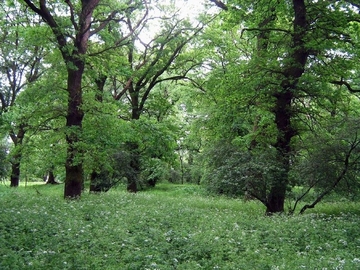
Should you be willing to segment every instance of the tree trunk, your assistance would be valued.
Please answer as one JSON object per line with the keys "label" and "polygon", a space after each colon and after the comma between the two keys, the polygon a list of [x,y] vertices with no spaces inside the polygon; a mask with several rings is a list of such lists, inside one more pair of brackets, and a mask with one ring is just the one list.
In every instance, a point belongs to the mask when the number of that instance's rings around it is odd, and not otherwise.
{"label": "tree trunk", "polygon": [[46,184],[54,184],[52,185],[58,184],[55,179],[55,174],[54,176],[53,170],[49,170],[47,178]]}
{"label": "tree trunk", "polygon": [[274,109],[275,117],[275,121],[278,132],[277,140],[274,146],[277,150],[278,162],[282,170],[280,174],[273,177],[276,177],[271,184],[270,191],[268,195],[267,202],[266,207],[267,205],[266,213],[272,213],[283,212],[287,186],[288,186],[288,176],[290,167],[291,141],[292,137],[296,134],[292,127],[291,122],[292,115],[291,108],[291,104],[293,96],[292,91],[287,91],[276,95],[276,104]]}
{"label": "tree trunk", "polygon": [[128,182],[127,187],[127,191],[132,193],[136,193],[138,190],[137,186],[138,184],[138,179],[140,172],[140,159],[139,146],[137,143],[133,142],[128,142],[127,145],[128,150],[130,153],[130,162],[129,166],[130,170],[126,173],[126,177]]}
{"label": "tree trunk", "polygon": [[286,191],[288,184],[288,178],[289,168],[285,163],[283,166],[283,172],[278,176],[277,177],[271,185],[270,191],[267,197],[266,206],[266,215],[270,215],[274,213],[280,213],[284,212],[284,207],[286,195]]}
{"label": "tree trunk", "polygon": [[90,176],[90,187],[89,191],[95,193],[103,191],[101,189],[101,188],[100,184],[97,181],[98,177],[98,173],[95,171],[93,171]]}
{"label": "tree trunk", "polygon": [[83,185],[83,172],[81,152],[78,145],[81,140],[82,124],[82,120],[84,115],[81,109],[82,101],[82,90],[81,86],[82,80],[82,76],[84,69],[84,62],[80,60],[72,61],[76,64],[77,70],[69,69],[68,72],[68,91],[69,95],[68,104],[68,108],[66,120],[66,126],[68,129],[66,136],[66,140],[68,145],[66,163],[66,173],[64,193],[64,198],[75,198],[80,196]]}
{"label": "tree trunk", "polygon": [[[127,145],[127,149],[130,153],[130,171],[126,173],[128,182],[127,189],[128,192],[136,193],[138,190],[137,186],[138,184],[138,180],[140,173],[140,153],[139,146],[137,142],[128,142]],[[131,119],[136,121],[139,120],[141,114],[141,110],[139,107],[139,92],[133,90],[132,84],[129,90],[131,98],[132,108],[132,112]]]}
{"label": "tree trunk", "polygon": [[306,6],[303,0],[293,0],[293,7],[295,16],[293,24],[294,32],[292,40],[292,53],[290,54],[288,63],[285,67],[283,72],[284,78],[281,83],[279,91],[274,95],[276,102],[274,109],[275,121],[278,132],[277,140],[274,146],[277,150],[279,158],[279,164],[281,164],[283,171],[279,177],[275,179],[270,188],[270,192],[268,196],[266,213],[268,214],[280,212],[284,212],[284,204],[287,186],[288,186],[288,176],[290,168],[291,140],[296,133],[291,123],[291,120],[293,116],[292,107],[292,101],[300,78],[304,72],[307,59],[309,55],[305,42],[305,37],[307,29],[306,10]]}
{"label": "tree trunk", "polygon": [[10,132],[10,136],[14,144],[15,148],[14,150],[15,152],[12,163],[10,182],[10,186],[13,187],[17,187],[19,186],[20,178],[20,170],[22,154],[21,152],[22,150],[22,144],[25,134],[25,127],[22,123],[19,127],[17,134],[16,135],[14,131]]}
{"label": "tree trunk", "polygon": [[[110,179],[105,180],[100,177],[101,173],[96,172],[94,168],[90,175],[90,187],[89,191],[92,193],[96,193],[109,190],[111,186]],[[94,80],[97,87],[97,91],[95,95],[95,101],[102,103],[103,101],[104,88],[107,78],[107,76],[103,74],[99,74],[99,76]]]}
{"label": "tree trunk", "polygon": [[270,191],[267,204],[266,213],[268,215],[270,215],[274,213],[280,213],[284,212],[285,193],[286,189],[284,189],[284,186],[273,186]]}
{"label": "tree trunk", "polygon": [[103,102],[104,87],[107,79],[107,76],[102,74],[100,74],[98,78],[95,78],[95,83],[97,87],[97,91],[95,95],[95,100],[101,103]]}
{"label": "tree trunk", "polygon": [[14,162],[12,162],[11,170],[10,185],[12,187],[17,187],[19,186],[20,178],[20,163],[21,155],[17,154],[14,160]]}

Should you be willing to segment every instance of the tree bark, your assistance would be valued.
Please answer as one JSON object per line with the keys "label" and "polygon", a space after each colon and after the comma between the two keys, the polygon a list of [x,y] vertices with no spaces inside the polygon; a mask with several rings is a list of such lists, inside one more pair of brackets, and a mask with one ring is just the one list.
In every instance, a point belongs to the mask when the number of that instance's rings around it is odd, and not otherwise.
{"label": "tree bark", "polygon": [[46,183],[47,184],[55,185],[59,183],[57,181],[56,183],[55,176],[53,170],[49,170]]}
{"label": "tree bark", "polygon": [[14,144],[15,148],[15,154],[11,163],[11,167],[10,186],[13,187],[18,187],[19,185],[21,168],[20,170],[22,154],[22,148],[21,150],[23,140],[25,135],[25,125],[21,124],[17,133],[16,135],[14,131],[10,132],[10,136]]}
{"label": "tree bark", "polygon": [[21,154],[17,154],[14,158],[14,161],[12,162],[11,169],[10,186],[13,187],[17,187],[19,186],[20,178],[20,164]]}
{"label": "tree bark", "polygon": [[[128,182],[127,187],[127,191],[135,194],[138,190],[138,180],[140,173],[140,153],[139,144],[136,142],[127,142],[127,149],[130,153],[130,162],[129,166],[130,170],[126,173],[126,177]],[[129,90],[130,95],[131,99],[132,107],[131,119],[136,121],[140,119],[141,112],[141,108],[139,108],[139,90],[135,90],[131,83]]]}
{"label": "tree bark", "polygon": [[68,109],[66,119],[66,127],[69,129],[66,135],[66,139],[68,147],[67,152],[67,156],[65,165],[66,171],[64,194],[64,198],[75,198],[80,196],[81,194],[83,183],[83,170],[81,156],[81,150],[77,144],[79,143],[81,139],[83,112],[81,108],[82,102],[82,75],[84,71],[84,62],[80,60],[71,61],[76,64],[77,69],[68,69],[68,84],[67,88],[68,92]]}
{"label": "tree bark", "polygon": [[293,97],[292,90],[285,90],[285,91],[276,95],[276,103],[274,111],[275,115],[275,121],[278,132],[277,141],[276,139],[275,147],[277,151],[277,157],[279,165],[282,167],[282,171],[279,176],[275,176],[278,178],[274,179],[269,192],[266,207],[267,207],[266,212],[267,214],[274,213],[283,212],[287,186],[288,186],[288,177],[290,166],[291,145],[291,140],[295,133],[292,127],[291,122],[292,115],[291,108],[291,104]]}
{"label": "tree bark", "polygon": [[271,184],[270,191],[268,196],[266,213],[268,214],[280,212],[284,212],[284,206],[286,191],[288,184],[288,176],[290,167],[291,141],[297,132],[293,127],[291,121],[293,116],[292,107],[292,103],[299,79],[304,72],[307,59],[309,55],[305,42],[305,35],[307,30],[306,7],[304,0],[293,0],[294,18],[293,26],[294,30],[292,41],[291,52],[288,62],[289,64],[285,66],[283,74],[284,78],[281,83],[279,91],[274,94],[276,101],[274,109],[275,121],[278,132],[277,140],[274,146],[277,149],[279,161],[282,166],[283,171],[280,176]]}
{"label": "tree bark", "polygon": [[127,191],[132,193],[136,193],[138,190],[137,185],[138,187],[138,180],[140,172],[140,158],[139,147],[138,143],[134,142],[128,142],[127,145],[127,149],[130,153],[130,164],[129,168],[130,170],[126,172],[127,183]]}

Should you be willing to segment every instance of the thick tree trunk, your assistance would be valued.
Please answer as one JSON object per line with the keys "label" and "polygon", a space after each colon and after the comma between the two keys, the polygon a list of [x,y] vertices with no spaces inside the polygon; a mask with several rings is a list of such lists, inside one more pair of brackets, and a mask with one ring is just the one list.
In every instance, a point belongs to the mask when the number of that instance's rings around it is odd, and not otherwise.
{"label": "thick tree trunk", "polygon": [[280,213],[284,212],[284,207],[286,195],[286,192],[288,184],[288,180],[289,168],[288,164],[285,163],[289,161],[289,159],[284,157],[282,167],[283,170],[281,174],[276,176],[277,177],[271,185],[271,187],[269,193],[267,197],[266,206],[266,215],[270,215],[274,213]]}
{"label": "thick tree trunk", "polygon": [[81,89],[82,76],[84,69],[84,61],[79,60],[75,61],[77,69],[76,70],[70,69],[68,71],[68,91],[69,95],[68,104],[68,110],[66,120],[66,126],[68,129],[66,136],[68,146],[67,151],[67,157],[65,166],[66,168],[66,173],[64,193],[64,198],[75,198],[81,195],[83,184],[83,172],[81,152],[78,144],[81,139],[83,112],[81,109],[82,101],[82,87]]}
{"label": "thick tree trunk", "polygon": [[[130,171],[126,173],[128,182],[127,187],[127,191],[129,192],[136,193],[138,190],[138,180],[140,173],[140,152],[138,143],[134,142],[128,142],[127,145],[127,149],[130,153]],[[132,86],[131,86],[129,91],[130,93],[132,105],[132,112],[131,119],[134,120],[139,120],[141,114],[141,110],[139,107],[139,93],[133,90]]]}
{"label": "thick tree trunk", "polygon": [[274,213],[280,213],[284,212],[285,192],[284,186],[273,186],[271,190],[269,195],[267,204],[266,213],[268,215],[270,215]]}
{"label": "thick tree trunk", "polygon": [[288,176],[290,168],[291,141],[296,132],[293,127],[291,121],[293,116],[292,107],[292,102],[297,85],[300,78],[304,72],[308,56],[308,50],[306,49],[305,36],[307,30],[306,9],[304,0],[293,0],[294,18],[294,32],[292,42],[292,51],[289,57],[288,65],[286,65],[283,74],[284,74],[284,78],[280,86],[279,92],[274,95],[276,102],[274,109],[275,121],[278,132],[277,140],[274,146],[277,150],[279,159],[279,164],[281,164],[283,171],[279,177],[275,179],[270,188],[270,192],[268,196],[266,213],[270,214],[284,211],[284,204],[288,182]]}
{"label": "thick tree trunk", "polygon": [[13,187],[17,187],[19,186],[20,178],[20,163],[21,155],[16,155],[14,162],[12,164],[11,169],[10,186]]}
{"label": "thick tree trunk", "polygon": [[268,195],[266,213],[272,213],[283,212],[287,186],[288,186],[288,177],[290,166],[291,144],[291,140],[295,133],[292,127],[291,122],[292,115],[291,108],[291,104],[293,97],[292,92],[288,90],[282,93],[276,94],[276,104],[274,109],[275,117],[275,121],[278,132],[277,140],[274,146],[277,150],[278,162],[281,167],[282,171],[277,177],[271,185],[270,191]]}

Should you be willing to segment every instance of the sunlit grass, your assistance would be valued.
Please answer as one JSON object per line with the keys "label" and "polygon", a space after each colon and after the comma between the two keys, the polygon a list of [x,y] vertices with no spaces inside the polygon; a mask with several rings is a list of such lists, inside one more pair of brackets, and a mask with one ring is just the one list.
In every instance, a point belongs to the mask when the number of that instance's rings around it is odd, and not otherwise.
{"label": "sunlit grass", "polygon": [[360,233],[358,227],[360,220],[358,213],[359,204],[346,202],[336,203],[327,203],[302,216],[281,216],[265,217],[263,206],[255,201],[245,202],[238,200],[209,196],[198,186],[161,184],[157,188],[136,194],[127,194],[122,187],[103,194],[96,195],[85,193],[79,201],[67,201],[62,198],[63,185],[51,186],[43,184],[12,189],[0,184],[0,226],[1,230],[0,245],[0,269],[360,269]]}

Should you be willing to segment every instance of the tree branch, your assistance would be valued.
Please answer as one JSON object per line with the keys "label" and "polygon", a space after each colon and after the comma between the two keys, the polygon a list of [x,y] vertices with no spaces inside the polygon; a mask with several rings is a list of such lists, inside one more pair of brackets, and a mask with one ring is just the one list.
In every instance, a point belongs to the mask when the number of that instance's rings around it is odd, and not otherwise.
{"label": "tree branch", "polygon": [[24,1],[28,6],[28,8],[29,6],[31,10],[32,9],[33,11],[41,16],[42,12],[39,8],[38,8],[29,0],[24,0]]}
{"label": "tree branch", "polygon": [[291,32],[287,30],[278,28],[243,28],[241,31],[240,38],[242,37],[244,32],[247,31],[260,31],[267,32],[274,31],[283,32],[289,34],[291,34]]}
{"label": "tree branch", "polygon": [[211,0],[209,1],[215,3],[215,5],[222,9],[226,11],[228,11],[228,7],[222,2],[218,0]]}
{"label": "tree branch", "polygon": [[46,0],[40,0],[40,8],[38,8],[29,0],[24,0],[24,1],[27,5],[32,10],[37,14],[41,16],[44,21],[49,25],[57,40],[60,50],[64,57],[67,57],[62,49],[66,46],[67,43],[65,35],[63,34],[58,26],[58,25],[46,6]]}
{"label": "tree branch", "polygon": [[73,25],[75,30],[78,31],[79,29],[77,24],[75,20],[74,12],[74,8],[70,0],[65,0],[65,3],[69,6],[70,10],[70,19]]}
{"label": "tree branch", "polygon": [[113,20],[115,16],[118,12],[118,11],[114,10],[116,11],[114,11],[110,14],[109,15],[106,19],[101,22],[99,26],[90,32],[90,36],[91,36],[97,33],[105,28],[110,22],[111,21]]}
{"label": "tree branch", "polygon": [[[96,56],[105,52],[109,50],[114,49],[122,45],[124,45],[124,41],[126,41],[129,37],[135,33],[135,32],[141,25],[147,16],[148,14],[148,8],[146,8],[146,11],[142,17],[137,23],[134,28],[132,26],[129,32],[129,33],[117,40],[114,44],[114,45],[107,47],[99,51],[92,53],[87,54],[90,56]],[[99,27],[92,32],[92,34],[96,34],[95,33],[94,31],[99,31],[103,28],[100,29]],[[107,22],[105,23],[107,24],[111,21]],[[105,24],[104,27],[106,26]]]}
{"label": "tree branch", "polygon": [[[184,40],[175,48],[173,52],[165,63],[163,67],[158,70],[151,80],[148,87],[143,96],[140,103],[140,109],[142,109],[146,101],[151,90],[155,85],[159,83],[159,82],[158,78],[165,72],[174,61],[180,53],[184,46],[204,28],[202,27],[201,27],[195,31],[190,37]],[[140,87],[146,84],[151,79],[145,79],[146,75],[150,72],[151,68],[159,61],[160,61],[162,55],[162,51],[165,44],[163,44],[159,54],[158,55],[150,65],[147,71],[139,81],[136,85]],[[184,29],[180,29],[180,30],[174,37],[170,38],[168,42],[169,42],[173,39],[175,39],[177,35],[181,33]],[[144,82],[141,81],[145,78]]]}
{"label": "tree branch", "polygon": [[343,79],[342,77],[340,81],[331,81],[330,83],[337,85],[344,86],[342,85],[346,86],[349,91],[353,93],[359,93],[360,91],[360,89],[353,89],[349,83],[343,80]]}
{"label": "tree branch", "polygon": [[303,214],[307,209],[313,208],[328,194],[333,190],[334,190],[339,183],[345,176],[349,169],[350,165],[350,158],[353,151],[359,146],[360,142],[360,139],[359,141],[356,134],[354,141],[353,141],[349,150],[346,154],[344,162],[344,167],[342,171],[339,176],[338,176],[330,187],[324,191],[317,197],[313,203],[304,205],[300,211],[299,214]]}

